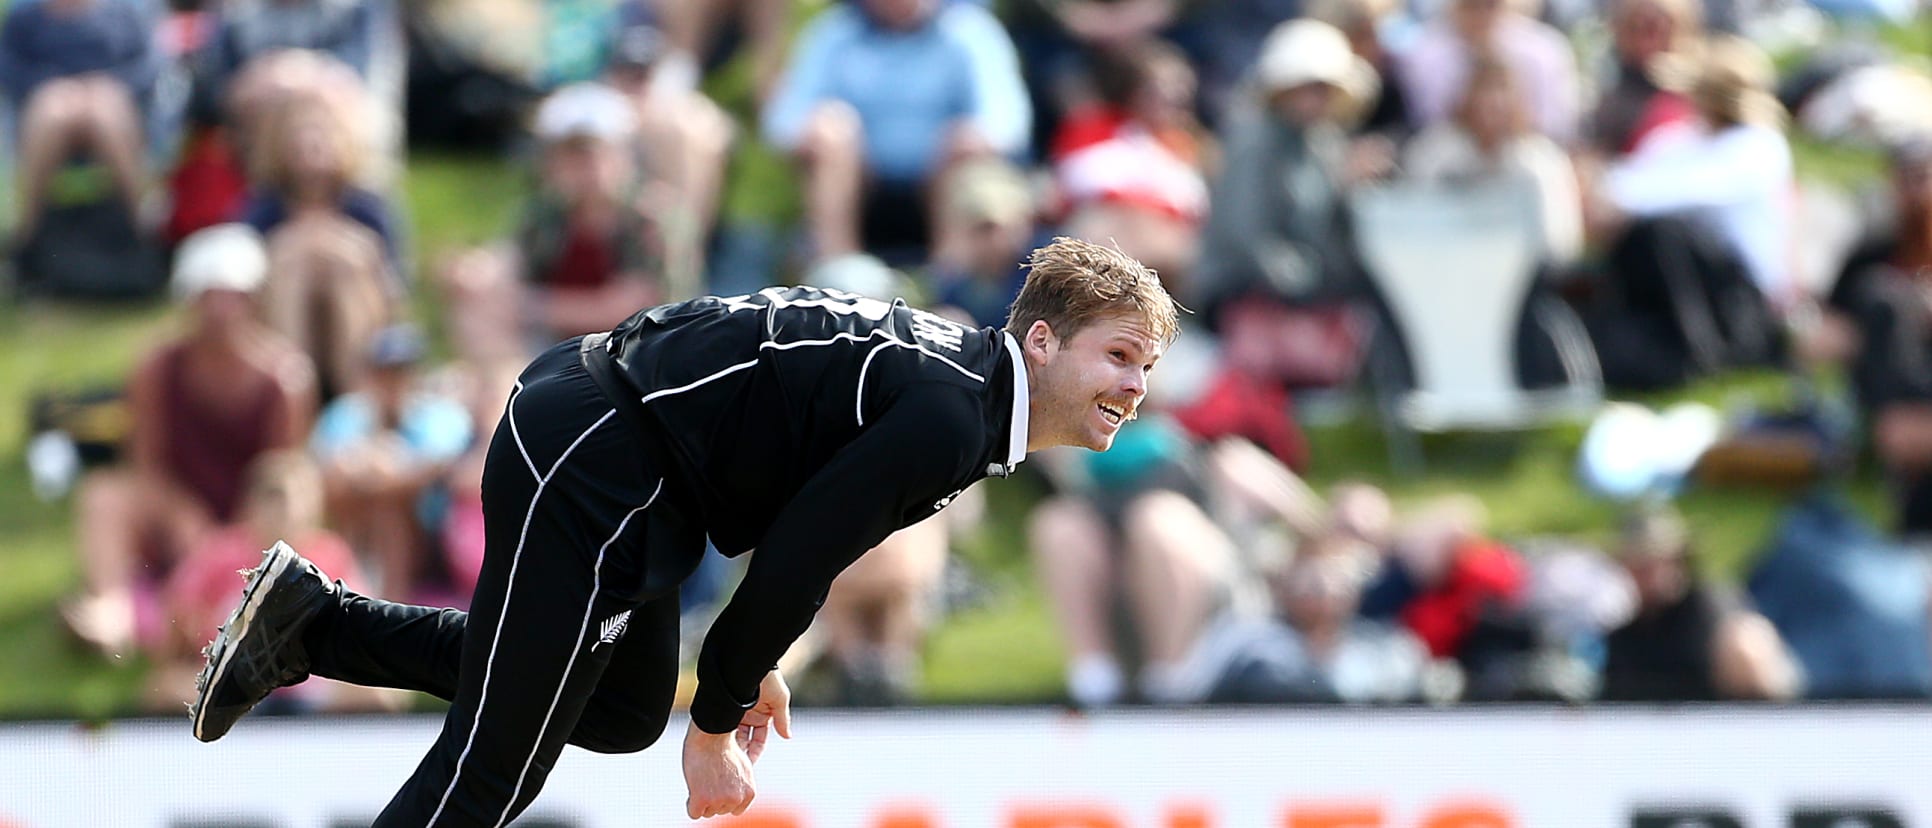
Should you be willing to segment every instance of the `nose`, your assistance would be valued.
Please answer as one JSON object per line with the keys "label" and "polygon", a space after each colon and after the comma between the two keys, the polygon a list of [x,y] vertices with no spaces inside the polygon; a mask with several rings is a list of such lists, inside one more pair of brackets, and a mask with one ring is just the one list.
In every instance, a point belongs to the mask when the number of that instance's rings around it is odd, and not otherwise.
{"label": "nose", "polygon": [[1130,369],[1123,384],[1123,391],[1135,398],[1143,397],[1146,393],[1147,381],[1147,371],[1144,367],[1136,366]]}

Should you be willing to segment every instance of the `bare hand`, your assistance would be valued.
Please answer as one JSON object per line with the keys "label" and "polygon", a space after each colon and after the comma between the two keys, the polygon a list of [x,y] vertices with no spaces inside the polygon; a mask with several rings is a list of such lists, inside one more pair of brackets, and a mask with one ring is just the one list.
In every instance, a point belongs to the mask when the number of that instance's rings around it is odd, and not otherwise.
{"label": "bare hand", "polygon": [[744,716],[736,732],[736,742],[745,752],[751,762],[755,763],[762,754],[770,731],[775,730],[781,738],[791,739],[789,708],[790,691],[779,670],[772,670],[761,683],[759,700]]}
{"label": "bare hand", "polygon": [[700,730],[694,722],[688,729],[683,750],[683,768],[688,790],[687,813],[691,819],[744,813],[755,797],[755,786],[750,759],[731,733],[711,734]]}

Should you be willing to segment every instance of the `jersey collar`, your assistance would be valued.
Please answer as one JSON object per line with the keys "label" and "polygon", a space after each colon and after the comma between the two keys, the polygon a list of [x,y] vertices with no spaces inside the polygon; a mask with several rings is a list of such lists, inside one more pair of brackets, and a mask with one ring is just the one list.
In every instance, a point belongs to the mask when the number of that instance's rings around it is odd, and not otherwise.
{"label": "jersey collar", "polygon": [[1001,336],[1004,345],[1012,360],[1013,408],[1009,431],[1009,445],[1003,469],[998,463],[1002,477],[1009,473],[1026,457],[1029,423],[1030,399],[1025,366],[1018,342],[1010,332],[1002,331]]}

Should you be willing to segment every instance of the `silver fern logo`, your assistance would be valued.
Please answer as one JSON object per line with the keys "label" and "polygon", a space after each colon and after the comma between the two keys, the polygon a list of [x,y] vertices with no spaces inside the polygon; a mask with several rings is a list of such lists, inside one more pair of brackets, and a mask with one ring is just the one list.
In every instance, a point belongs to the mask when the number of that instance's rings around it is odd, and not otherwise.
{"label": "silver fern logo", "polygon": [[598,639],[591,649],[595,651],[598,647],[608,644],[614,645],[623,635],[626,630],[631,614],[631,610],[625,610],[602,622],[600,634]]}

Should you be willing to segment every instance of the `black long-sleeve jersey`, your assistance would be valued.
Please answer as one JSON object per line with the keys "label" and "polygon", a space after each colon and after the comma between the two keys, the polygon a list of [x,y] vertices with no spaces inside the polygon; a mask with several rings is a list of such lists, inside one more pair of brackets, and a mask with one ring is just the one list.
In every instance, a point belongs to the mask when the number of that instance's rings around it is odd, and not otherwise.
{"label": "black long-sleeve jersey", "polygon": [[1006,476],[1025,455],[1029,397],[1017,342],[997,328],[973,329],[902,303],[797,286],[732,297],[708,297],[643,310],[616,327],[599,350],[611,360],[631,397],[618,401],[668,468],[665,474],[722,552],[734,556],[756,547],[746,576],[709,633],[700,656],[692,716],[708,732],[730,731],[757,697],[759,683],[787,648],[804,632],[837,574],[893,532],[931,516],[963,489],[986,476]]}

